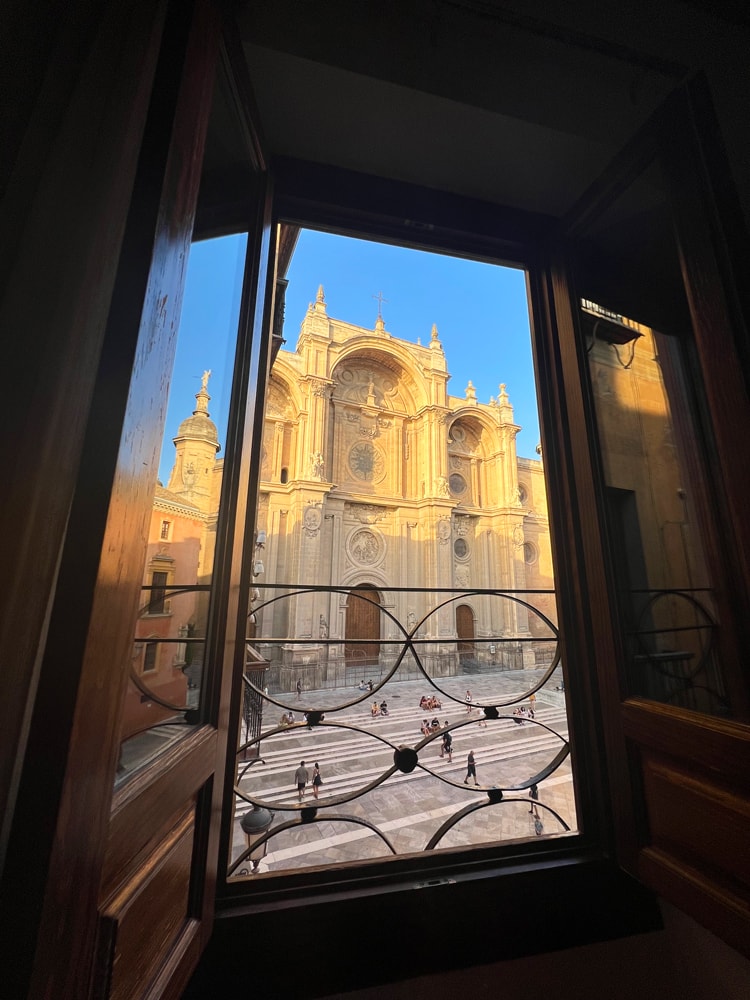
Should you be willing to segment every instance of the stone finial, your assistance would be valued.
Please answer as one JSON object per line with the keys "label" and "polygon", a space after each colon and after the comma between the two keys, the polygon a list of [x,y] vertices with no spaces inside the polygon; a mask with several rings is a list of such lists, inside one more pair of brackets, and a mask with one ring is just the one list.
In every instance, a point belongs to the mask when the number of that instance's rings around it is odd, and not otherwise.
{"label": "stone finial", "polygon": [[313,309],[316,312],[326,314],[326,304],[323,284],[321,284],[318,289]]}
{"label": "stone finial", "polygon": [[513,407],[510,401],[505,382],[499,385],[500,393],[497,400],[498,407],[500,408],[502,421],[508,423],[512,423],[514,418],[513,415]]}
{"label": "stone finial", "polygon": [[437,325],[433,323],[431,331],[431,341],[436,342],[434,341],[439,341],[439,337]]}
{"label": "stone finial", "polygon": [[476,390],[471,380],[469,380],[468,384],[465,391],[465,396],[467,400],[476,400]]}

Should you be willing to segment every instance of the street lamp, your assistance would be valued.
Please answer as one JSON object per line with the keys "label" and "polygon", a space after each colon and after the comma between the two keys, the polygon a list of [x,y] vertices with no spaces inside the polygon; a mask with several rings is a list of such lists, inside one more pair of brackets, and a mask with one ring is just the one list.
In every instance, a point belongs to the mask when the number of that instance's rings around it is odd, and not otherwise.
{"label": "street lamp", "polygon": [[260,863],[267,853],[267,845],[265,841],[255,849],[254,844],[268,831],[274,818],[274,814],[269,810],[254,804],[252,809],[243,815],[240,821],[241,827],[246,836],[247,846],[251,850],[248,859],[252,865],[250,874],[257,874]]}

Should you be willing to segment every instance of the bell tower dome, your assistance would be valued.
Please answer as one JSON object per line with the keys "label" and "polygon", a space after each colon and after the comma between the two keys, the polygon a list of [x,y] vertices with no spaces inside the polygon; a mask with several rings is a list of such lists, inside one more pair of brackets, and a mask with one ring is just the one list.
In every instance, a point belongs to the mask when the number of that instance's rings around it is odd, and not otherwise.
{"label": "bell tower dome", "polygon": [[211,484],[216,454],[220,451],[217,429],[208,412],[209,395],[207,389],[208,380],[211,374],[209,370],[204,372],[200,389],[196,396],[196,408],[191,416],[181,422],[176,436],[173,440],[176,448],[175,460],[167,487],[170,492],[187,499],[208,514],[211,502]]}

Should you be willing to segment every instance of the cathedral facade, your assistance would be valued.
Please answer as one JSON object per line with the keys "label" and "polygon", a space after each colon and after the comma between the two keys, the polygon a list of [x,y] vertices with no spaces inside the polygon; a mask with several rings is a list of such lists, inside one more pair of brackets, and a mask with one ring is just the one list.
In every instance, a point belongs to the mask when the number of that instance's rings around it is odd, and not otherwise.
{"label": "cathedral facade", "polygon": [[[533,639],[551,636],[544,621],[515,598],[473,594],[471,590],[548,591],[519,597],[556,620],[544,474],[541,460],[516,456],[517,426],[505,384],[489,403],[480,403],[470,381],[462,398],[448,393],[449,368],[436,326],[426,346],[392,337],[379,314],[373,330],[329,317],[322,285],[302,323],[295,351],[280,350],[273,365],[267,396],[257,528],[263,547],[254,617],[259,647],[275,668],[269,676],[272,684],[288,691],[299,677],[306,687],[344,683],[389,668],[406,632],[418,640],[421,661],[435,676],[456,673],[463,663],[527,667],[545,659],[550,647]],[[301,588],[338,587],[339,591],[284,594],[265,585],[284,584]]]}
{"label": "cathedral facade", "polygon": [[[371,330],[329,317],[322,286],[303,320],[295,351],[278,351],[267,388],[256,537],[255,588],[248,635],[271,665],[267,677],[270,690],[292,690],[299,678],[306,688],[349,685],[353,680],[383,676],[401,651],[404,634],[412,637],[424,666],[435,676],[454,674],[465,668],[524,667],[547,664],[554,648],[549,627],[526,603],[556,623],[543,460],[517,457],[514,412],[504,384],[489,403],[480,402],[470,382],[462,398],[448,394],[448,363],[435,326],[426,347],[391,336],[380,316]],[[210,415],[207,371],[192,414],[181,423],[174,441],[176,458],[166,487],[156,487],[132,673],[143,683],[129,685],[123,735],[129,735],[170,716],[169,704],[184,704],[191,685],[200,681],[208,592],[189,588],[210,584],[223,469],[218,433]],[[505,592],[503,597],[474,593],[489,589]],[[416,668],[408,655],[401,672]]]}

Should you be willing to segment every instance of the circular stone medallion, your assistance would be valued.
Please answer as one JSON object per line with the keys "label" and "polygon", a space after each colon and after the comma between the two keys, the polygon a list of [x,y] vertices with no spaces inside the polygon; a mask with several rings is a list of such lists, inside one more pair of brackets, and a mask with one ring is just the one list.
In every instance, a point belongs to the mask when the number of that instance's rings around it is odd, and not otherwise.
{"label": "circular stone medallion", "polygon": [[377,536],[369,529],[362,528],[354,531],[348,541],[348,547],[351,557],[354,561],[364,565],[371,565],[377,562],[381,555],[382,549],[381,543]]}
{"label": "circular stone medallion", "polygon": [[371,443],[366,441],[355,443],[349,451],[348,460],[349,469],[354,477],[362,481],[371,482],[382,477],[385,469],[385,464],[383,456]]}

